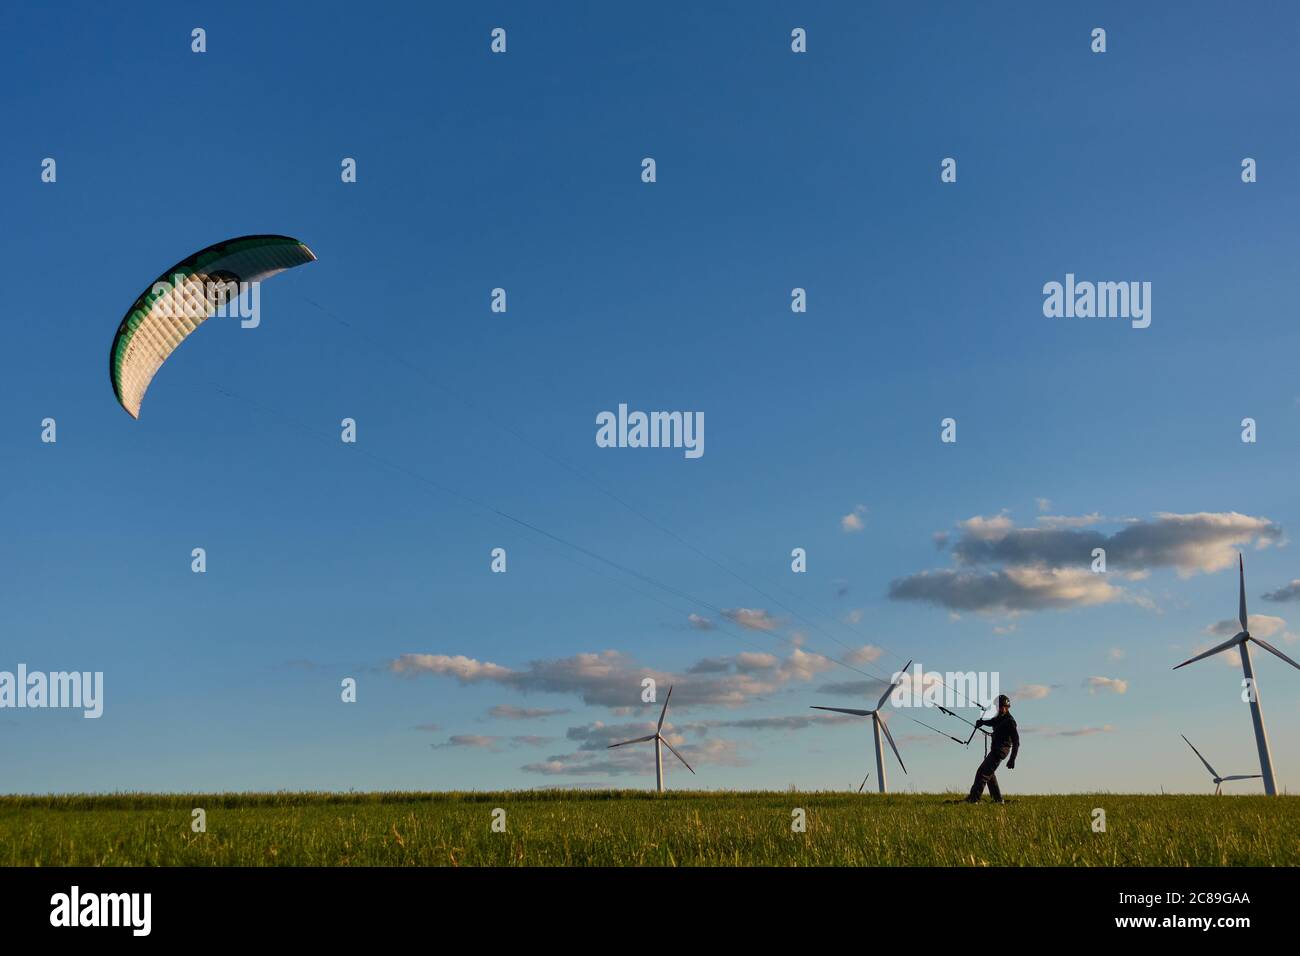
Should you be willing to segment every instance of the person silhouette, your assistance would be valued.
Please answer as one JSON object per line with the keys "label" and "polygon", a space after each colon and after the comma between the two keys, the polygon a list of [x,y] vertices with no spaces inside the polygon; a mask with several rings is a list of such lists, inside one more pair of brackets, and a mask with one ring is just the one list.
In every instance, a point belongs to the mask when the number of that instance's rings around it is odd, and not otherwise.
{"label": "person silhouette", "polygon": [[967,802],[978,803],[981,799],[986,785],[994,802],[1001,803],[1003,799],[996,776],[996,771],[1003,760],[1009,758],[1006,768],[1014,770],[1020,744],[1016,722],[1010,711],[1010,697],[1000,694],[997,700],[997,716],[990,719],[978,719],[975,724],[976,729],[986,725],[992,728],[992,737],[987,755],[978,768]]}

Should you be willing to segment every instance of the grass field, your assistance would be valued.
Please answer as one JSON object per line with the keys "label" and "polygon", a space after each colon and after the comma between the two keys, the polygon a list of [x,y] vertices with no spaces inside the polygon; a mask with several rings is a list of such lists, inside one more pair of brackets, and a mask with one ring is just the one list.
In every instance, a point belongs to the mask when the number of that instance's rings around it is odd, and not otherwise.
{"label": "grass field", "polygon": [[[653,794],[637,791],[545,791],[501,793],[251,794],[0,797],[0,865],[57,865],[565,866],[722,865],[835,866],[921,865],[1208,866],[1300,866],[1300,802],[1297,798],[1116,795],[1026,796],[1000,806],[947,803],[954,795],[762,792]],[[205,809],[207,832],[191,832],[192,808]],[[1106,832],[1093,832],[1093,808],[1105,809]],[[794,809],[805,810],[806,832],[793,832]],[[492,831],[495,808],[505,809],[505,832]]]}

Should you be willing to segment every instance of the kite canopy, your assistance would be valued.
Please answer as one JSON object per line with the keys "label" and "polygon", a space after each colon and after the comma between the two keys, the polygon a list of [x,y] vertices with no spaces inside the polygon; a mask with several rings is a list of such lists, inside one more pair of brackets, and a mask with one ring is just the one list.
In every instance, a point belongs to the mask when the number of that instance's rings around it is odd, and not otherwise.
{"label": "kite canopy", "polygon": [[[158,369],[184,340],[223,303],[212,296],[212,289],[224,283],[255,283],[286,270],[317,259],[307,246],[294,238],[277,235],[253,235],[223,241],[195,253],[162,274],[137,298],[119,325],[110,352],[110,377],[116,399],[129,414],[138,419],[143,397]],[[233,303],[233,295],[226,303],[228,309]]]}

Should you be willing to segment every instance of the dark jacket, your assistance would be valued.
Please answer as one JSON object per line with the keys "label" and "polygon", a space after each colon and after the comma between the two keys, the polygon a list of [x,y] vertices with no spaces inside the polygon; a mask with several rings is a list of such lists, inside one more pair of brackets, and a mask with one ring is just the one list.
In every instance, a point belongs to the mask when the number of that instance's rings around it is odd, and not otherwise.
{"label": "dark jacket", "polygon": [[1009,763],[1014,763],[1019,750],[1020,742],[1016,722],[1010,713],[987,719],[979,719],[976,726],[985,725],[992,728],[992,739],[990,743],[990,754],[1004,752],[1010,747]]}

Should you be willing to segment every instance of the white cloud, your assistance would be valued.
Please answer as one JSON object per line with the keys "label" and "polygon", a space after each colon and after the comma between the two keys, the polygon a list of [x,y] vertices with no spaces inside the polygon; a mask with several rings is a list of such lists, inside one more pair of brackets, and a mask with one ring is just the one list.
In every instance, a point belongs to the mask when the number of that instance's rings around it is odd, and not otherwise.
{"label": "white cloud", "polygon": [[1276,602],[1283,602],[1300,600],[1300,579],[1294,579],[1284,586],[1271,592],[1268,592],[1262,595],[1265,600]]}
{"label": "white cloud", "polygon": [[[1253,635],[1266,639],[1282,631],[1286,626],[1286,620],[1277,616],[1249,614],[1248,618],[1249,632]],[[1206,632],[1217,636],[1228,637],[1235,636],[1240,630],[1240,621],[1234,618],[1219,621],[1207,627]]]}
{"label": "white cloud", "polygon": [[979,540],[996,540],[1004,536],[1014,529],[1014,523],[1008,514],[1004,511],[995,516],[975,516],[958,522],[957,526],[963,533],[967,537]]}
{"label": "white cloud", "polygon": [[1041,515],[1036,517],[1036,521],[1045,528],[1081,528],[1101,523],[1106,520],[1099,512],[1086,515],[1077,516],[1055,515]]}
{"label": "white cloud", "polygon": [[389,664],[390,668],[396,674],[411,674],[427,672],[443,674],[454,677],[463,684],[474,683],[485,680],[502,680],[512,672],[491,662],[483,662],[463,656],[451,656],[423,654],[405,654]]}
{"label": "white cloud", "polygon": [[1088,689],[1090,694],[1095,694],[1102,691],[1110,692],[1116,694],[1123,694],[1127,692],[1128,684],[1127,680],[1097,676],[1088,677],[1083,683],[1083,686]]}
{"label": "white cloud", "polygon": [[1103,575],[1079,568],[1010,567],[996,570],[948,570],[926,571],[893,581],[889,589],[890,599],[925,601],[956,611],[998,611],[1009,612],[1087,606],[1118,601],[1124,597],[1123,591],[1110,584]]}
{"label": "white cloud", "polygon": [[841,517],[840,522],[841,530],[846,533],[854,533],[861,532],[865,526],[865,520],[868,510],[865,505],[857,504],[851,512]]}
{"label": "white cloud", "polygon": [[770,632],[776,630],[780,625],[780,621],[763,609],[738,608],[734,609],[723,609],[722,614],[734,623],[746,629]]}
{"label": "white cloud", "polygon": [[530,720],[562,715],[570,713],[569,709],[565,708],[556,709],[519,707],[508,705],[496,705],[490,709],[488,713],[490,717],[498,719]]}
{"label": "white cloud", "polygon": [[1045,565],[1058,567],[1089,566],[1093,548],[1105,548],[1108,568],[1127,570],[1173,567],[1183,576],[1220,570],[1236,565],[1238,548],[1254,542],[1260,548],[1285,540],[1282,528],[1266,518],[1243,515],[1235,512],[1178,514],[1163,512],[1155,514],[1152,520],[1132,520],[1114,534],[1074,528],[1015,528],[1004,515],[991,519],[976,517],[959,524],[966,532],[952,549],[961,564]]}
{"label": "white cloud", "polygon": [[662,695],[672,685],[674,707],[711,706],[738,707],[767,696],[793,683],[805,682],[837,666],[833,660],[795,647],[786,657],[765,653],[747,652],[727,657],[706,658],[681,674],[645,667],[617,650],[577,654],[566,658],[532,661],[519,670],[460,656],[405,654],[390,663],[389,668],[400,675],[450,677],[464,684],[493,683],[524,693],[538,692],[574,695],[587,704],[616,709],[647,707],[640,699],[642,678],[654,677]]}
{"label": "white cloud", "polygon": [[[1011,612],[1087,606],[1126,600],[1154,610],[1150,597],[1124,590],[1116,584],[1141,580],[1154,568],[1172,567],[1182,576],[1218,571],[1236,564],[1237,549],[1252,543],[1261,548],[1284,541],[1283,529],[1269,519],[1235,513],[1156,513],[1150,520],[1120,519],[1121,528],[1110,535],[1084,526],[1108,520],[1097,514],[1076,517],[1040,516],[1040,527],[1017,527],[1004,511],[996,516],[977,516],[958,522],[959,538],[949,547],[957,568],[919,572],[893,581],[888,592],[891,599],[927,601],[952,611]],[[1094,549],[1104,548],[1110,575],[1091,572]]]}
{"label": "white cloud", "polygon": [[877,661],[883,654],[883,649],[873,645],[867,644],[848,652],[844,657],[845,662],[855,665],[868,664]]}

